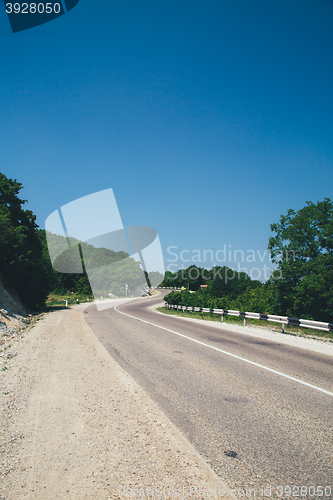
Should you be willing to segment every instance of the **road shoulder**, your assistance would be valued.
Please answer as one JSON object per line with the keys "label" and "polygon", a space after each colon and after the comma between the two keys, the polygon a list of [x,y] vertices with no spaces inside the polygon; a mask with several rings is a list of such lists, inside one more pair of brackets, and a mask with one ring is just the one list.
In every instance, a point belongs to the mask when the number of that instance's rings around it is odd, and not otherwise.
{"label": "road shoulder", "polygon": [[141,388],[116,362],[99,342],[82,318],[86,304],[48,314],[11,348],[12,357],[1,377],[1,478],[0,499],[30,498],[43,500],[47,498],[100,500],[118,498],[151,498],[153,492],[155,497],[170,498],[191,496],[197,499],[206,497],[209,489],[211,498],[233,498],[227,488]]}

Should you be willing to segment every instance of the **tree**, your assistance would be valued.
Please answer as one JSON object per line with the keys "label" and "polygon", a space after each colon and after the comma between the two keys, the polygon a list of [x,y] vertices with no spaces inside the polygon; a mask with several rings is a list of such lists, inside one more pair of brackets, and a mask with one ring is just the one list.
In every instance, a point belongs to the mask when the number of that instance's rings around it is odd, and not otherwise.
{"label": "tree", "polygon": [[42,254],[42,245],[36,231],[36,216],[29,210],[24,210],[23,206],[27,201],[19,198],[19,192],[23,186],[15,179],[9,179],[0,171],[0,275],[4,285],[12,294],[17,294],[21,302],[30,309],[35,310],[43,308],[50,284],[44,268]]}
{"label": "tree", "polygon": [[328,322],[333,321],[333,203],[328,197],[319,203],[306,202],[306,206],[298,211],[288,210],[287,215],[282,215],[279,222],[271,225],[271,230],[277,234],[270,238],[268,248],[271,253],[273,262],[278,265],[271,278],[275,290],[274,306],[276,313]]}
{"label": "tree", "polygon": [[213,276],[214,278],[209,287],[209,289],[211,296],[217,298],[228,297],[229,300],[233,300],[246,291],[248,287],[253,288],[260,286],[260,282],[256,280],[251,280],[247,274],[243,272],[237,272],[234,270],[225,266],[221,267],[217,266],[213,268]]}
{"label": "tree", "polygon": [[[52,290],[62,294],[68,291],[89,295],[94,294],[104,296],[111,293],[117,295],[134,294],[141,294],[149,274],[141,269],[140,264],[123,251],[115,251],[102,247],[96,247],[71,237],[71,244],[69,248],[67,239],[63,236],[40,230],[41,235],[53,276],[53,286]],[[49,256],[49,251],[52,256],[53,268]]]}
{"label": "tree", "polygon": [[[50,258],[46,235],[46,231],[38,228],[37,232],[42,246],[42,261],[44,268],[44,272],[48,279],[50,286],[49,291],[63,295],[69,292],[74,292],[83,295],[92,296],[92,292],[87,274],[85,273],[81,274],[57,272],[53,267]],[[63,263],[59,264],[63,266]]]}
{"label": "tree", "polygon": [[164,277],[163,274],[158,271],[150,271],[148,276],[150,285],[152,287],[157,287],[162,281]]}
{"label": "tree", "polygon": [[[105,295],[112,292],[115,295],[125,295],[126,289],[126,284],[128,287],[128,294],[141,295],[144,286],[146,282],[146,277],[138,261],[131,257],[128,257],[114,262],[108,265],[91,269],[88,273],[91,287],[95,295]],[[98,253],[101,249],[97,249]]]}
{"label": "tree", "polygon": [[166,271],[163,281],[161,282],[161,286],[166,287],[183,287],[188,288],[193,291],[200,289],[200,284],[207,284],[212,278],[212,270],[208,270],[204,268],[197,267],[197,266],[193,264],[186,269],[180,269],[174,273]]}

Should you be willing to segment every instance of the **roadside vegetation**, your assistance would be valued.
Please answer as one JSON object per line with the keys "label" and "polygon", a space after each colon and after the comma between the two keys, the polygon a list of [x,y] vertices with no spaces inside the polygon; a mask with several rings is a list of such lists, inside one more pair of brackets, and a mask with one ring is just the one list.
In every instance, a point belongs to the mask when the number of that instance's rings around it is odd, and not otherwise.
{"label": "roadside vegetation", "polygon": [[[286,324],[284,327],[284,333],[290,335],[307,337],[308,338],[321,338],[333,342],[333,332],[319,330],[315,329],[298,327]],[[161,307],[156,310],[164,314],[195,319],[199,319],[221,323],[221,315],[217,314],[183,311],[179,310],[178,312],[173,309],[166,309],[165,307]],[[247,318],[246,319],[246,326],[250,327],[259,328],[281,333],[282,331],[282,324]],[[243,326],[244,322],[243,318],[239,317],[224,315],[223,323],[239,326]]]}
{"label": "roadside vegetation", "polygon": [[[251,280],[247,273],[238,273],[227,267],[215,267],[209,271],[194,266],[177,273],[167,272],[161,286],[168,287],[184,287],[183,292],[173,291],[164,298],[170,304],[203,307],[230,309],[268,314],[273,314],[333,323],[333,202],[327,198],[316,204],[309,202],[300,211],[288,210],[287,215],[282,215],[279,222],[271,225],[271,230],[276,234],[269,239],[268,245],[273,261],[277,266],[266,283]],[[200,289],[203,284],[208,287]]]}
{"label": "roadside vegetation", "polygon": [[95,298],[92,296],[89,297],[85,295],[69,292],[64,294],[50,293],[46,301],[46,309],[61,309],[66,307],[66,300],[68,305],[68,306],[91,301]]}

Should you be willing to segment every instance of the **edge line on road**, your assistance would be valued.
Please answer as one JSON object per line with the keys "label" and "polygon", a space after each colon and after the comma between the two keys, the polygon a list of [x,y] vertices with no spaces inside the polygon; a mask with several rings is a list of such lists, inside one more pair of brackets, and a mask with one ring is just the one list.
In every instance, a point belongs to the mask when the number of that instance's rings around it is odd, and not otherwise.
{"label": "edge line on road", "polygon": [[170,329],[153,323],[133,316],[129,314],[119,311],[115,305],[114,309],[119,313],[141,322],[148,324],[153,326],[167,331],[191,341],[214,350],[222,353],[247,363],[283,377],[321,392],[330,396],[333,396],[333,393],[322,388],[309,383],[273,369],[252,361],[246,358],[239,356],[218,348],[197,340],[175,331]]}

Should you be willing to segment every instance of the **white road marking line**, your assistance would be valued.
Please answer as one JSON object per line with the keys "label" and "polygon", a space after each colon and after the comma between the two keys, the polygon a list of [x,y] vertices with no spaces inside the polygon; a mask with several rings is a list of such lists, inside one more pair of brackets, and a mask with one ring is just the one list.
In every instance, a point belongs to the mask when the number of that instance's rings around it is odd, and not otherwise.
{"label": "white road marking line", "polygon": [[260,368],[288,379],[316,390],[328,395],[333,396],[333,393],[317,386],[310,384],[306,382],[283,373],[260,364],[239,356],[231,353],[197,340],[175,331],[167,328],[133,316],[123,312],[119,311],[115,305],[114,309],[119,313],[134,319],[164,330],[168,331],[174,334],[196,343],[209,348],[227,355]]}

